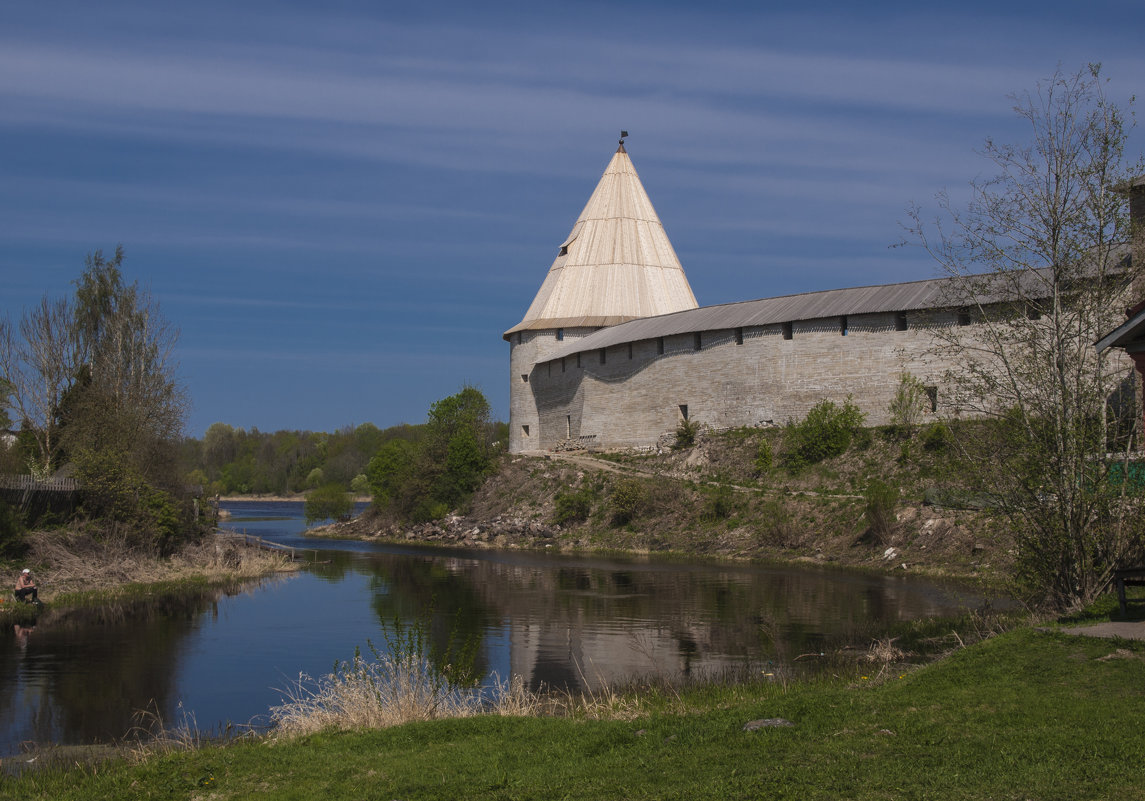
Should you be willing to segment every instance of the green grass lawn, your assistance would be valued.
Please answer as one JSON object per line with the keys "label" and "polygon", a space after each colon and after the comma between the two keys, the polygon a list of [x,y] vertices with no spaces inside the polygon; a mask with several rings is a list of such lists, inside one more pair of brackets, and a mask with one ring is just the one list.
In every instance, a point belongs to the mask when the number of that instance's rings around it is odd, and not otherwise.
{"label": "green grass lawn", "polygon": [[[1065,636],[1025,628],[968,647],[933,665],[877,681],[832,679],[793,685],[716,687],[644,698],[645,716],[626,721],[486,717],[413,724],[380,731],[322,734],[282,743],[251,741],[156,757],[138,765],[113,764],[67,772],[46,771],[0,780],[0,797],[28,799],[353,799],[565,799],[675,798],[1040,799],[1145,798],[1145,644]],[[794,726],[743,731],[748,720],[782,717]]]}

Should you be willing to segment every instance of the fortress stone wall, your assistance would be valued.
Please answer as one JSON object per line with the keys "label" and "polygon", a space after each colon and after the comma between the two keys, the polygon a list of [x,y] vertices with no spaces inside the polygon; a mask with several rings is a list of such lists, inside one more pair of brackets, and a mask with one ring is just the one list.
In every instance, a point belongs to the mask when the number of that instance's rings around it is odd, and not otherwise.
{"label": "fortress stone wall", "polygon": [[842,335],[839,317],[792,322],[788,340],[782,324],[688,333],[626,343],[534,363],[517,348],[533,350],[532,357],[557,345],[554,333],[535,332],[530,342],[511,346],[521,365],[515,372],[513,451],[549,449],[567,439],[579,439],[588,445],[609,448],[647,446],[674,432],[682,418],[717,428],[779,424],[799,418],[825,397],[840,403],[850,395],[873,426],[890,422],[888,408],[903,372],[908,372],[933,389],[933,414],[941,414],[950,392],[944,381],[945,366],[936,357],[932,326],[958,325],[956,313],[927,314],[926,324],[897,331],[894,312],[848,317],[846,335]]}

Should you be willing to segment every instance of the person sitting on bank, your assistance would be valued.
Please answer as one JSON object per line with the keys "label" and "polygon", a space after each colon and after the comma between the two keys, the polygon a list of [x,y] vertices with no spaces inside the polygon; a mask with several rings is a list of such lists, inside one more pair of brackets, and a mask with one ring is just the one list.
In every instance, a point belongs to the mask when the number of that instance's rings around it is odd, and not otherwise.
{"label": "person sitting on bank", "polygon": [[[17,599],[26,603],[40,603],[38,599],[38,588],[32,577],[30,569],[24,568],[16,581],[15,596]],[[29,595],[31,596],[31,601],[26,600]]]}

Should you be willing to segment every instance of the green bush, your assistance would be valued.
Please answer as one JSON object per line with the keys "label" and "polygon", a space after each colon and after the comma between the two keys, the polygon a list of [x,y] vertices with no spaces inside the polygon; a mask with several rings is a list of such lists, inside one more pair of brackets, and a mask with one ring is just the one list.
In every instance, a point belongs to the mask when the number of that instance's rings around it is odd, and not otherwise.
{"label": "green bush", "polygon": [[900,375],[899,383],[888,408],[894,429],[901,436],[910,436],[920,420],[929,409],[930,401],[924,383],[907,371]]}
{"label": "green bush", "polygon": [[578,522],[586,520],[591,513],[594,493],[587,487],[583,487],[575,492],[560,492],[554,497],[555,507],[553,522],[557,525],[563,525],[570,522]]}
{"label": "green bush", "polygon": [[787,434],[789,444],[787,459],[788,465],[795,469],[841,455],[849,448],[855,434],[862,426],[865,416],[848,396],[841,407],[826,398],[814,406],[802,421],[789,424]]}
{"label": "green bush", "polygon": [[321,520],[330,519],[336,520],[348,516],[353,508],[353,501],[343,486],[336,483],[327,483],[307,494],[304,509],[307,525]]}
{"label": "green bush", "polygon": [[727,519],[735,509],[735,493],[728,484],[722,483],[706,491],[706,500],[702,518],[710,522]]}
{"label": "green bush", "polygon": [[611,519],[613,524],[618,526],[627,524],[641,512],[646,498],[646,493],[643,485],[638,479],[622,479],[614,486],[611,496],[610,503]]}
{"label": "green bush", "polygon": [[940,420],[927,426],[922,433],[922,442],[924,450],[935,453],[942,453],[948,450],[953,444],[954,440],[953,433],[948,425]]}
{"label": "green bush", "polygon": [[769,499],[761,506],[757,517],[761,521],[758,529],[759,539],[762,544],[778,547],[796,547],[801,541],[800,533],[790,513],[784,504],[779,499]]}
{"label": "green bush", "polygon": [[692,447],[695,443],[696,437],[699,431],[699,424],[684,418],[679,424],[676,430],[676,440],[672,447],[673,450],[680,450]]}
{"label": "green bush", "polygon": [[770,472],[773,466],[774,459],[771,445],[767,438],[762,438],[759,444],[754,462],[754,468],[757,475],[764,475]]}
{"label": "green bush", "polygon": [[865,499],[864,515],[868,525],[868,532],[874,543],[881,545],[889,544],[897,523],[895,511],[899,499],[900,491],[897,487],[876,479],[870,482],[864,495]]}
{"label": "green bush", "polygon": [[132,544],[166,553],[174,549],[179,542],[197,536],[199,529],[192,515],[188,501],[178,499],[170,490],[157,487],[148,482],[123,451],[83,449],[74,454],[76,477],[82,485],[81,508],[85,516],[99,523],[107,532],[118,531]]}

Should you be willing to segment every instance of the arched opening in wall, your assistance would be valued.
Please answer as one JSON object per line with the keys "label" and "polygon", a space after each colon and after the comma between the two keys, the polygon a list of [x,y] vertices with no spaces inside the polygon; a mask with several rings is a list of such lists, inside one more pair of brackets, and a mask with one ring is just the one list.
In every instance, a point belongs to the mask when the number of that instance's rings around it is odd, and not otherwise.
{"label": "arched opening in wall", "polygon": [[678,406],[679,414],[679,419],[682,421],[687,421],[689,418],[688,404],[682,404]]}
{"label": "arched opening in wall", "polygon": [[784,340],[789,340],[793,339],[793,322],[783,322],[782,325],[782,336]]}
{"label": "arched opening in wall", "polygon": [[525,424],[522,427],[522,436],[525,440],[529,438],[530,432],[529,425]]}
{"label": "arched opening in wall", "polygon": [[931,413],[937,413],[937,402],[938,394],[936,386],[925,386],[925,392],[929,402],[929,409]]}
{"label": "arched opening in wall", "polygon": [[904,331],[908,330],[908,324],[906,312],[897,312],[895,316],[895,331]]}

